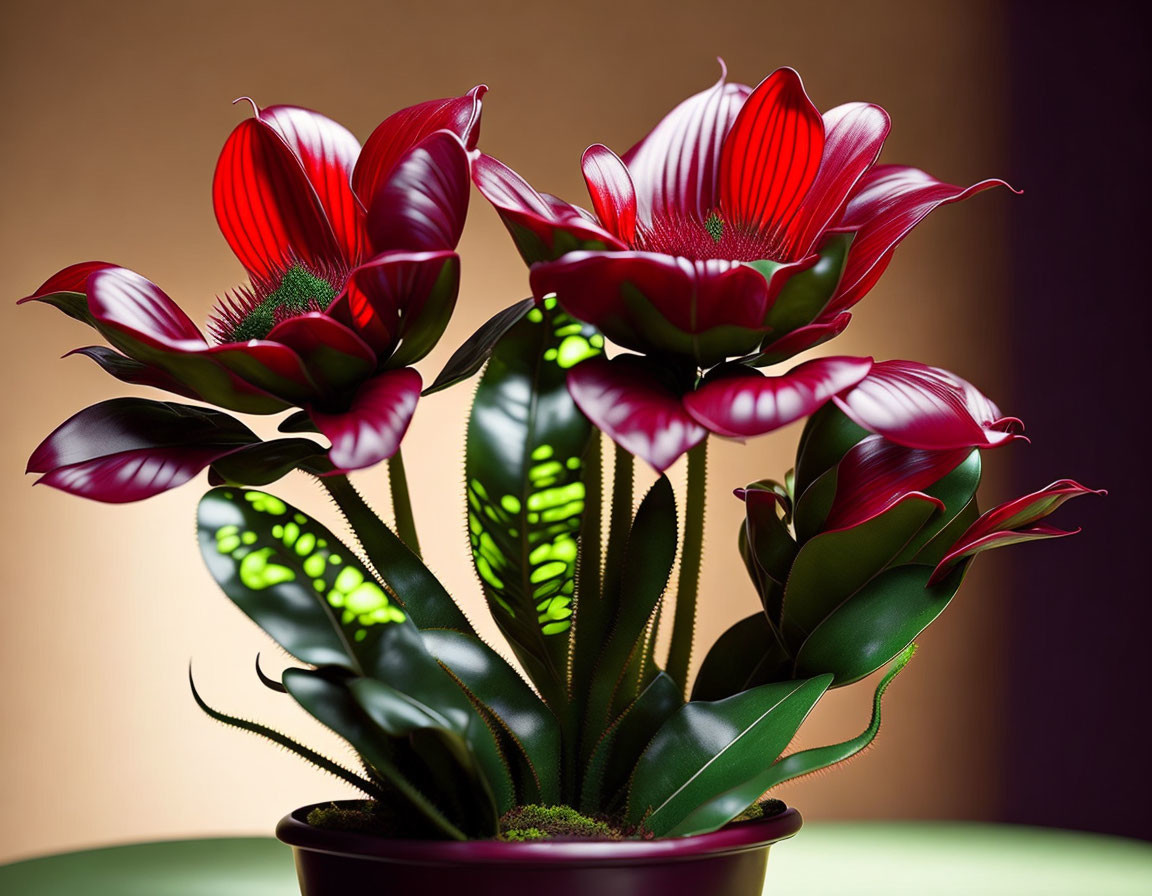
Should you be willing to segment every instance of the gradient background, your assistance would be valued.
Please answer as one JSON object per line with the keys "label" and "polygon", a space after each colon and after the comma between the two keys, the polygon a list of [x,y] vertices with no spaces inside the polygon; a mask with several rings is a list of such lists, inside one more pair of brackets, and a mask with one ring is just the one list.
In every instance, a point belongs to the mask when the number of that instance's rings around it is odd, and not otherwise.
{"label": "gradient background", "polygon": [[[1121,163],[1136,151],[1090,140],[1085,106],[1116,116],[1147,93],[1147,73],[1116,82],[1117,95],[1057,62],[1072,43],[1111,66],[1142,41],[1120,16],[1084,25],[1053,4],[970,2],[589,2],[563,7],[509,2],[59,2],[4,6],[0,40],[0,196],[0,365],[3,606],[0,610],[0,860],[117,841],[226,833],[268,834],[281,814],[304,803],[345,795],[344,787],[262,741],[210,722],[193,707],[184,676],[190,656],[206,699],[225,710],[268,722],[339,755],[339,745],[286,700],[259,687],[250,664],[271,643],[220,594],[203,568],[192,538],[196,484],[133,506],[102,506],[32,486],[21,470],[39,439],[84,405],[129,391],[82,358],[54,359],[97,338],[51,309],[12,305],[60,266],[102,257],[144,273],[200,320],[243,273],[215,227],[209,189],[218,148],[247,108],[228,104],[238,95],[317,108],[363,137],[394,108],[488,83],[481,144],[542,188],[583,202],[579,155],[591,141],[625,150],[679,100],[713,83],[722,54],[734,80],[754,83],[780,64],[796,66],[820,109],[858,98],[883,104],[895,122],[883,159],[919,165],[956,184],[1004,174],[1028,192],[1020,199],[1000,190],[940,211],[909,239],[833,351],[917,359],[957,370],[1029,422],[1039,445],[987,458],[986,504],[1066,475],[1113,488],[1115,496],[1070,513],[1089,527],[1078,539],[982,559],[948,614],[922,638],[920,655],[890,693],[879,748],[834,773],[795,783],[781,792],[809,818],[941,818],[1025,821],[1148,835],[1148,775],[1119,761],[1145,755],[1147,592],[1136,576],[1136,554],[1122,552],[1137,460],[1135,435],[1107,439],[1095,409],[1133,399],[1132,389],[1096,394],[1124,370],[1119,339],[1139,345],[1130,313],[1121,327],[1108,323],[1107,303],[1137,304],[1131,267],[1099,270],[1109,251],[1136,251],[1134,183],[1080,185],[1088,167]],[[468,557],[460,489],[467,386],[423,401],[404,447],[428,563],[490,633]],[[743,445],[715,442],[700,634],[704,645],[756,605],[733,546],[741,509],[728,487],[788,469],[798,427]],[[461,249],[465,272],[458,311],[440,347],[421,365],[427,380],[484,318],[527,293],[525,272],[494,212],[476,195]],[[804,745],[843,739],[864,727],[871,692],[865,686],[827,697],[800,736]],[[320,491],[301,476],[276,485],[277,492],[331,522]],[[383,469],[357,476],[370,498],[387,508]]]}

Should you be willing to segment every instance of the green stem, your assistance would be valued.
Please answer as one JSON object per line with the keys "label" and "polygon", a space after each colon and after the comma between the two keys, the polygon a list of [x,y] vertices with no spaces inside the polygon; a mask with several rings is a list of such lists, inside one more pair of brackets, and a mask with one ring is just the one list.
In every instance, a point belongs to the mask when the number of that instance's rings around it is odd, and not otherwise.
{"label": "green stem", "polygon": [[616,444],[614,458],[613,492],[610,516],[610,526],[604,561],[603,596],[609,603],[610,615],[614,615],[616,595],[619,587],[622,559],[632,525],[633,500],[634,457],[625,449]]}
{"label": "green stem", "polygon": [[688,671],[692,651],[703,544],[706,494],[707,442],[707,438],[689,451],[684,529],[672,635],[666,672],[688,693]]}
{"label": "green stem", "polygon": [[397,449],[396,453],[388,460],[388,472],[393,512],[397,534],[401,539],[417,557],[422,557],[418,539],[404,463],[401,450]]}

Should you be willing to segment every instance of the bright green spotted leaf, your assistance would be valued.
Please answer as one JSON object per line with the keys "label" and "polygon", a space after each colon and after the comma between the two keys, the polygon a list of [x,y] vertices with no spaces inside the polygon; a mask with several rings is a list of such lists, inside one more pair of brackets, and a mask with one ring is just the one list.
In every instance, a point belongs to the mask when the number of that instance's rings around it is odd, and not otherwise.
{"label": "bright green spotted leaf", "polygon": [[453,723],[452,730],[462,737],[481,763],[501,812],[515,801],[510,778],[491,731],[466,694],[426,649],[421,634],[402,606],[329,530],[273,495],[260,491],[226,487],[209,491],[200,502],[198,528],[201,551],[210,572],[231,600],[294,657],[315,666],[337,666],[365,679],[373,679],[425,705],[433,706]]}
{"label": "bright green spotted leaf", "polygon": [[469,532],[474,562],[493,616],[533,681],[550,703],[564,699],[569,635],[572,622],[578,539],[585,499],[582,463],[594,432],[568,394],[566,372],[579,361],[601,354],[604,340],[597,332],[556,310],[554,298],[531,310],[497,341],[477,390],[468,427],[466,473]]}

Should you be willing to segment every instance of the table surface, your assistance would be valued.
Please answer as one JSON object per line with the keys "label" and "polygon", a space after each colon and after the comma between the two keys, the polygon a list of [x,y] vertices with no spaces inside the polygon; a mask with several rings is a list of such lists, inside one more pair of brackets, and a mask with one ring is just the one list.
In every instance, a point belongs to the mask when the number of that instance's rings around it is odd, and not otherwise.
{"label": "table surface", "polygon": [[[811,823],[794,839],[772,848],[765,892],[793,896],[871,896],[875,894],[1043,894],[1047,896],[1152,896],[1152,844],[1071,832],[1005,826],[920,822],[912,823]],[[292,896],[298,893],[289,848],[270,838],[226,838],[145,843],[57,855],[0,866],[0,892],[6,896]]]}

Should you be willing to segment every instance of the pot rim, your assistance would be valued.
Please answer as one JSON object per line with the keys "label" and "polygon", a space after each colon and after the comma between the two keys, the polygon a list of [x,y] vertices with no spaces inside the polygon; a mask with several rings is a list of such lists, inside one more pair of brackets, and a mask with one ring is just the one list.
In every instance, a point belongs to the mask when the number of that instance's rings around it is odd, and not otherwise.
{"label": "pot rim", "polygon": [[549,866],[568,864],[598,866],[659,864],[715,857],[764,848],[794,835],[802,827],[802,816],[794,807],[767,818],[732,823],[717,831],[704,834],[648,840],[605,841],[601,840],[558,840],[519,842],[488,840],[452,841],[389,839],[362,833],[327,830],[310,826],[305,819],[314,808],[333,805],[332,800],[299,808],[282,818],[276,828],[276,837],[293,848],[365,859],[411,864],[460,865],[507,864]]}

